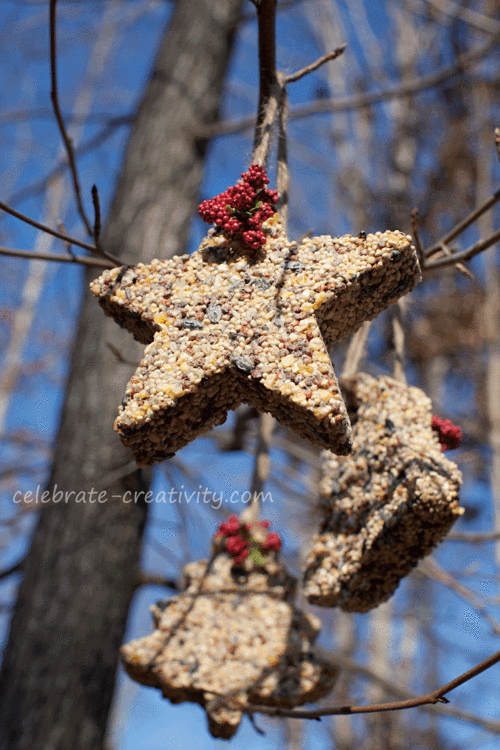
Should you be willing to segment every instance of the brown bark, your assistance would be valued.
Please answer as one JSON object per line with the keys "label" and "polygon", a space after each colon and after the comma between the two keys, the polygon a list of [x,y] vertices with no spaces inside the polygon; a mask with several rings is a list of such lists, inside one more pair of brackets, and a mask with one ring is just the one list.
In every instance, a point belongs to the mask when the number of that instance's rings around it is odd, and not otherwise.
{"label": "brown bark", "polygon": [[[43,507],[25,566],[0,675],[0,749],[5,750],[96,750],[103,747],[106,723],[113,694],[117,656],[136,579],[147,505],[123,501],[126,490],[147,491],[149,475],[136,469],[111,427],[132,367],[116,360],[106,343],[111,341],[128,361],[139,361],[142,348],[105,316],[90,294],[86,294],[77,331],[65,401],[48,490],[86,492],[85,503],[72,500]],[[206,145],[189,135],[215,119],[242,0],[179,0],[137,115],[101,246],[130,263],[174,255],[184,249],[201,179]],[[95,502],[98,492],[107,491],[105,503]],[[96,490],[91,504],[89,490]]]}

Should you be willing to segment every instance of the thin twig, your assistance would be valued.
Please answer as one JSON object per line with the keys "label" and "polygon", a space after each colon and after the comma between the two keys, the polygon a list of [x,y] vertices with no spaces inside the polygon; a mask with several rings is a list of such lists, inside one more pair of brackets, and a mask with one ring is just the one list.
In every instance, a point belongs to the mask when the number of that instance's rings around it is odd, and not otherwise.
{"label": "thin twig", "polygon": [[117,265],[113,262],[102,259],[84,256],[43,253],[39,253],[31,251],[2,247],[0,247],[0,255],[30,259],[47,261],[51,261],[69,263],[74,263],[99,268],[112,268]]}
{"label": "thin twig", "polygon": [[72,238],[45,225],[41,224],[21,213],[17,211],[1,201],[0,202],[0,208],[11,215],[38,229],[58,238],[87,250],[93,253],[97,254],[110,261],[115,265],[113,266],[123,265],[122,261],[88,243]]}
{"label": "thin twig", "polygon": [[[464,264],[457,262],[454,263],[455,268],[465,275],[465,276],[471,280],[476,280],[473,274]],[[444,254],[448,257],[453,257],[453,253],[449,247],[446,244],[442,243],[441,248]]]}
{"label": "thin twig", "polygon": [[285,83],[291,83],[296,81],[308,74],[314,71],[326,63],[334,60],[342,54],[348,45],[345,43],[331,52],[321,57],[313,63],[292,74],[285,76]]}
{"label": "thin twig", "polygon": [[[68,235],[66,228],[63,222],[59,219],[57,220],[56,221],[57,227],[60,232],[66,236]],[[74,257],[74,255],[73,250],[69,241],[67,241],[63,244],[65,244],[65,249],[69,256]]]}
{"label": "thin twig", "polygon": [[411,225],[416,248],[419,261],[420,265],[423,266],[424,260],[424,249],[419,236],[418,219],[418,208],[414,207],[411,213]]}
{"label": "thin twig", "polygon": [[428,258],[442,250],[442,244],[447,245],[473,223],[496,203],[500,200],[500,190],[498,190],[480,206],[472,212],[463,221],[459,223],[449,232],[432,246],[425,253],[425,257]]}
{"label": "thin twig", "polygon": [[101,218],[100,205],[98,191],[97,187],[94,183],[91,190],[94,210],[94,224],[93,233],[94,243],[97,248],[99,248],[99,241],[101,230]]}
{"label": "thin twig", "polygon": [[439,268],[450,265],[454,265],[459,261],[466,261],[486,250],[500,240],[500,231],[499,229],[487,238],[480,240],[467,249],[461,252],[453,254],[448,257],[440,258],[431,263],[426,263],[422,270],[427,272]]}
{"label": "thin twig", "polygon": [[[331,652],[315,644],[313,651],[322,661],[329,663],[334,667],[353,673],[371,681],[383,688],[386,692],[393,695],[400,701],[410,700],[416,697],[410,690],[395,683],[371,668],[357,662],[339,651]],[[423,710],[435,715],[447,716],[461,719],[493,732],[500,733],[500,722],[484,718],[455,707],[450,703],[446,708],[430,705],[422,706]]]}
{"label": "thin twig", "polygon": [[[475,667],[465,672],[435,691],[425,695],[407,700],[361,706],[354,706],[348,705],[312,710],[286,709],[252,704],[247,707],[247,711],[263,713],[273,716],[318,720],[323,716],[360,714],[400,710],[438,703],[449,703],[445,694],[465,683],[474,677],[500,662],[500,650],[493,655],[483,661]],[[500,723],[498,727],[495,731],[500,731]]]}
{"label": "thin twig", "polygon": [[51,80],[51,98],[56,118],[62,138],[66,148],[78,210],[89,235],[92,235],[92,230],[89,222],[86,216],[82,202],[76,164],[72,144],[66,130],[59,105],[57,81],[56,40],[56,8],[57,0],[50,0],[50,58]]}
{"label": "thin twig", "polygon": [[288,164],[287,141],[287,131],[288,101],[287,97],[286,80],[282,73],[278,73],[277,77],[279,88],[278,113],[278,138],[277,161],[277,189],[280,201],[279,205],[280,207],[279,211],[281,222],[286,233],[287,227],[289,192],[289,177]]}

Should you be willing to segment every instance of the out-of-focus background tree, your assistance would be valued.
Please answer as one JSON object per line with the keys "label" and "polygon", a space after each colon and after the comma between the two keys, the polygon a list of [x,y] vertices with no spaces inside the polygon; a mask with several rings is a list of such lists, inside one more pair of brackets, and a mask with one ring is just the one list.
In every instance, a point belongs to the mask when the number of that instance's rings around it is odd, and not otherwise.
{"label": "out-of-focus background tree", "polygon": [[[221,427],[192,444],[153,471],[152,492],[175,490],[174,501],[143,506],[73,504],[48,508],[13,501],[14,494],[58,484],[77,491],[94,486],[121,494],[128,487],[146,487],[150,478],[138,473],[111,430],[114,412],[142,349],[105,319],[84,283],[97,274],[66,263],[48,263],[4,256],[0,281],[0,362],[1,610],[4,660],[0,693],[9,733],[0,740],[0,748],[102,747],[119,646],[130,600],[127,639],[150,631],[148,604],[173,592],[157,583],[178,581],[184,562],[206,556],[218,521],[243,507],[229,501],[250,488],[257,422],[244,406]],[[410,233],[412,208],[417,207],[421,243],[429,248],[498,189],[499,163],[493,132],[500,123],[499,3],[494,0],[463,4],[442,0],[355,0],[348,5],[332,0],[284,1],[278,4],[277,47],[279,69],[288,74],[346,42],[344,55],[289,87],[290,236],[399,229]],[[206,230],[196,215],[196,203],[232,185],[250,161],[258,82],[255,9],[251,2],[126,0],[83,2],[58,3],[58,66],[61,105],[76,152],[85,206],[91,216],[90,185],[97,184],[107,225],[102,244],[126,261],[194,250]],[[436,413],[461,425],[466,437],[454,457],[465,476],[461,499],[466,512],[439,549],[402,583],[392,600],[365,616],[315,609],[324,622],[321,644],[343,668],[328,704],[377,702],[435,688],[498,649],[500,537],[500,311],[498,261],[494,245],[461,268],[450,266],[426,273],[423,284],[405,302],[406,377],[432,396]],[[50,102],[48,2],[2,2],[2,23],[1,200],[33,218],[85,239]],[[380,749],[493,748],[498,744],[500,710],[495,667],[450,695],[452,706],[307,722],[259,719],[269,737],[260,737],[247,721],[228,746],[260,749],[270,746]],[[285,538],[284,559],[298,573],[319,518],[315,507],[319,461],[316,451],[279,426],[274,433],[269,494],[262,513]],[[120,674],[105,742],[115,748],[213,747],[201,709],[186,704],[175,707]],[[62,243],[2,214],[0,246],[65,253]],[[363,370],[390,373],[394,362],[389,312],[371,326]],[[491,234],[499,223],[495,205],[448,245],[458,251]],[[213,62],[217,74],[199,88],[193,61],[215,36],[222,45]],[[17,738],[16,713],[31,726],[29,740]],[[334,362],[341,365],[348,341],[333,351]],[[206,503],[199,496],[207,487],[215,501]],[[274,186],[277,171],[271,162],[269,175]]]}

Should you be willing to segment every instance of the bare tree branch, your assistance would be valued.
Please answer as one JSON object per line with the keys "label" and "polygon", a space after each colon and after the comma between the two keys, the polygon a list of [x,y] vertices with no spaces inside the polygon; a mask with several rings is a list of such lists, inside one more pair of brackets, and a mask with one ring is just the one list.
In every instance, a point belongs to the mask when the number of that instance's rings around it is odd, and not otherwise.
{"label": "bare tree branch", "polygon": [[45,253],[39,253],[25,250],[2,247],[0,247],[0,255],[30,259],[81,264],[87,266],[101,268],[113,268],[116,264],[112,262],[91,257],[74,255],[69,255]]}
{"label": "bare tree branch", "polygon": [[484,533],[466,533],[454,532],[447,535],[445,541],[457,541],[475,543],[482,543],[500,540],[500,532]]}
{"label": "bare tree branch", "polygon": [[51,79],[51,98],[53,105],[55,116],[67,151],[69,163],[78,210],[89,235],[92,235],[92,230],[85,213],[81,198],[81,193],[72,143],[67,133],[60,109],[58,96],[57,77],[56,42],[56,8],[57,0],[50,0],[50,57]]}
{"label": "bare tree branch", "polygon": [[[26,186],[10,196],[8,202],[10,204],[16,204],[21,201],[40,194],[44,192],[54,177],[60,175],[68,168],[68,164],[66,160],[62,160],[54,167],[41,179]],[[129,116],[115,118],[80,146],[75,149],[75,155],[79,156],[90,152],[95,148],[101,145],[114,134],[117,129],[125,125],[131,125],[131,121]]]}
{"label": "bare tree branch", "polygon": [[472,212],[464,220],[460,222],[449,232],[428,249],[425,252],[425,257],[428,258],[442,250],[442,244],[447,245],[494,205],[500,200],[500,190],[498,190],[480,206]]}
{"label": "bare tree branch", "polygon": [[94,184],[91,190],[94,209],[94,222],[93,233],[94,243],[96,247],[99,247],[99,241],[101,230],[101,215],[99,198],[97,186]]}
{"label": "bare tree branch", "polygon": [[[482,58],[492,49],[496,42],[494,38],[471,52],[458,56],[453,64],[441,70],[431,74],[406,81],[402,86],[392,87],[379,92],[350,96],[343,99],[334,98],[324,99],[290,110],[289,115],[290,120],[307,117],[317,114],[330,112],[332,113],[345,112],[364,108],[383,101],[411,96],[439,85],[455,75],[463,69]],[[197,137],[213,137],[238,133],[254,126],[255,122],[254,117],[245,117],[237,120],[222,122],[217,122],[197,132]]]}
{"label": "bare tree branch", "polygon": [[[337,706],[312,710],[288,709],[256,705],[250,705],[246,708],[246,712],[251,713],[258,712],[273,716],[319,720],[323,716],[361,714],[400,710],[439,703],[446,703],[450,702],[444,695],[500,662],[500,651],[483,661],[475,667],[465,672],[440,688],[425,695],[406,700],[362,706]],[[500,722],[488,722],[489,728],[500,733]]]}
{"label": "bare tree branch", "polygon": [[496,635],[500,634],[500,622],[491,616],[488,612],[485,605],[481,603],[475,593],[469,588],[460,583],[448,572],[441,568],[433,558],[428,558],[421,562],[419,568],[419,572],[429,577],[433,580],[443,585],[452,590],[473,607],[488,623]]}
{"label": "bare tree branch", "polygon": [[484,15],[472,9],[459,5],[448,0],[425,0],[430,6],[446,17],[450,17],[454,19],[459,19],[466,22],[471,26],[485,33],[492,35],[498,35],[500,32],[500,22],[493,18]]}
{"label": "bare tree branch", "polygon": [[292,74],[285,76],[285,83],[292,83],[309,74],[317,69],[326,63],[334,60],[342,54],[348,45],[345,43],[331,52],[321,57],[313,63]]}
{"label": "bare tree branch", "polygon": [[122,265],[122,261],[90,244],[70,237],[47,226],[39,223],[23,214],[10,207],[6,204],[0,201],[0,208],[11,215],[32,226],[40,230],[72,244],[76,245],[91,252],[99,255],[107,259],[113,263],[113,266],[117,266]]}
{"label": "bare tree branch", "polygon": [[479,240],[471,246],[468,249],[437,260],[431,263],[426,263],[422,270],[426,272],[438,268],[450,265],[454,265],[459,261],[466,261],[486,250],[500,240],[500,230],[498,230],[486,238]]}

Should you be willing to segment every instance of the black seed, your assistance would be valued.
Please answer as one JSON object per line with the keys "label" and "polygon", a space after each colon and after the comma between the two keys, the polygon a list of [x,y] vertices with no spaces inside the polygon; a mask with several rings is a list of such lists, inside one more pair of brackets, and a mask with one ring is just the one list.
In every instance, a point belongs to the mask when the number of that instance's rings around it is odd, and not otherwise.
{"label": "black seed", "polygon": [[297,272],[305,269],[305,265],[302,263],[298,261],[285,261],[281,266],[287,270],[290,270],[294,272]]}
{"label": "black seed", "polygon": [[192,330],[201,329],[203,326],[201,322],[195,319],[188,318],[184,320],[183,319],[181,327],[187,329]]}
{"label": "black seed", "polygon": [[272,287],[272,282],[266,279],[261,278],[259,279],[254,279],[251,283],[253,284],[259,289],[263,291],[267,290],[271,285]]}
{"label": "black seed", "polygon": [[388,417],[385,421],[385,426],[386,430],[392,433],[396,428],[394,423]]}
{"label": "black seed", "polygon": [[366,239],[366,232],[364,231],[362,231],[358,233],[357,237],[361,239]]}
{"label": "black seed", "polygon": [[191,675],[195,673],[199,668],[200,664],[197,658],[196,660],[196,657],[194,663],[189,670],[189,674]]}
{"label": "black seed", "polygon": [[231,362],[238,371],[248,374],[254,369],[255,365],[255,361],[248,357],[235,355],[230,358]]}

